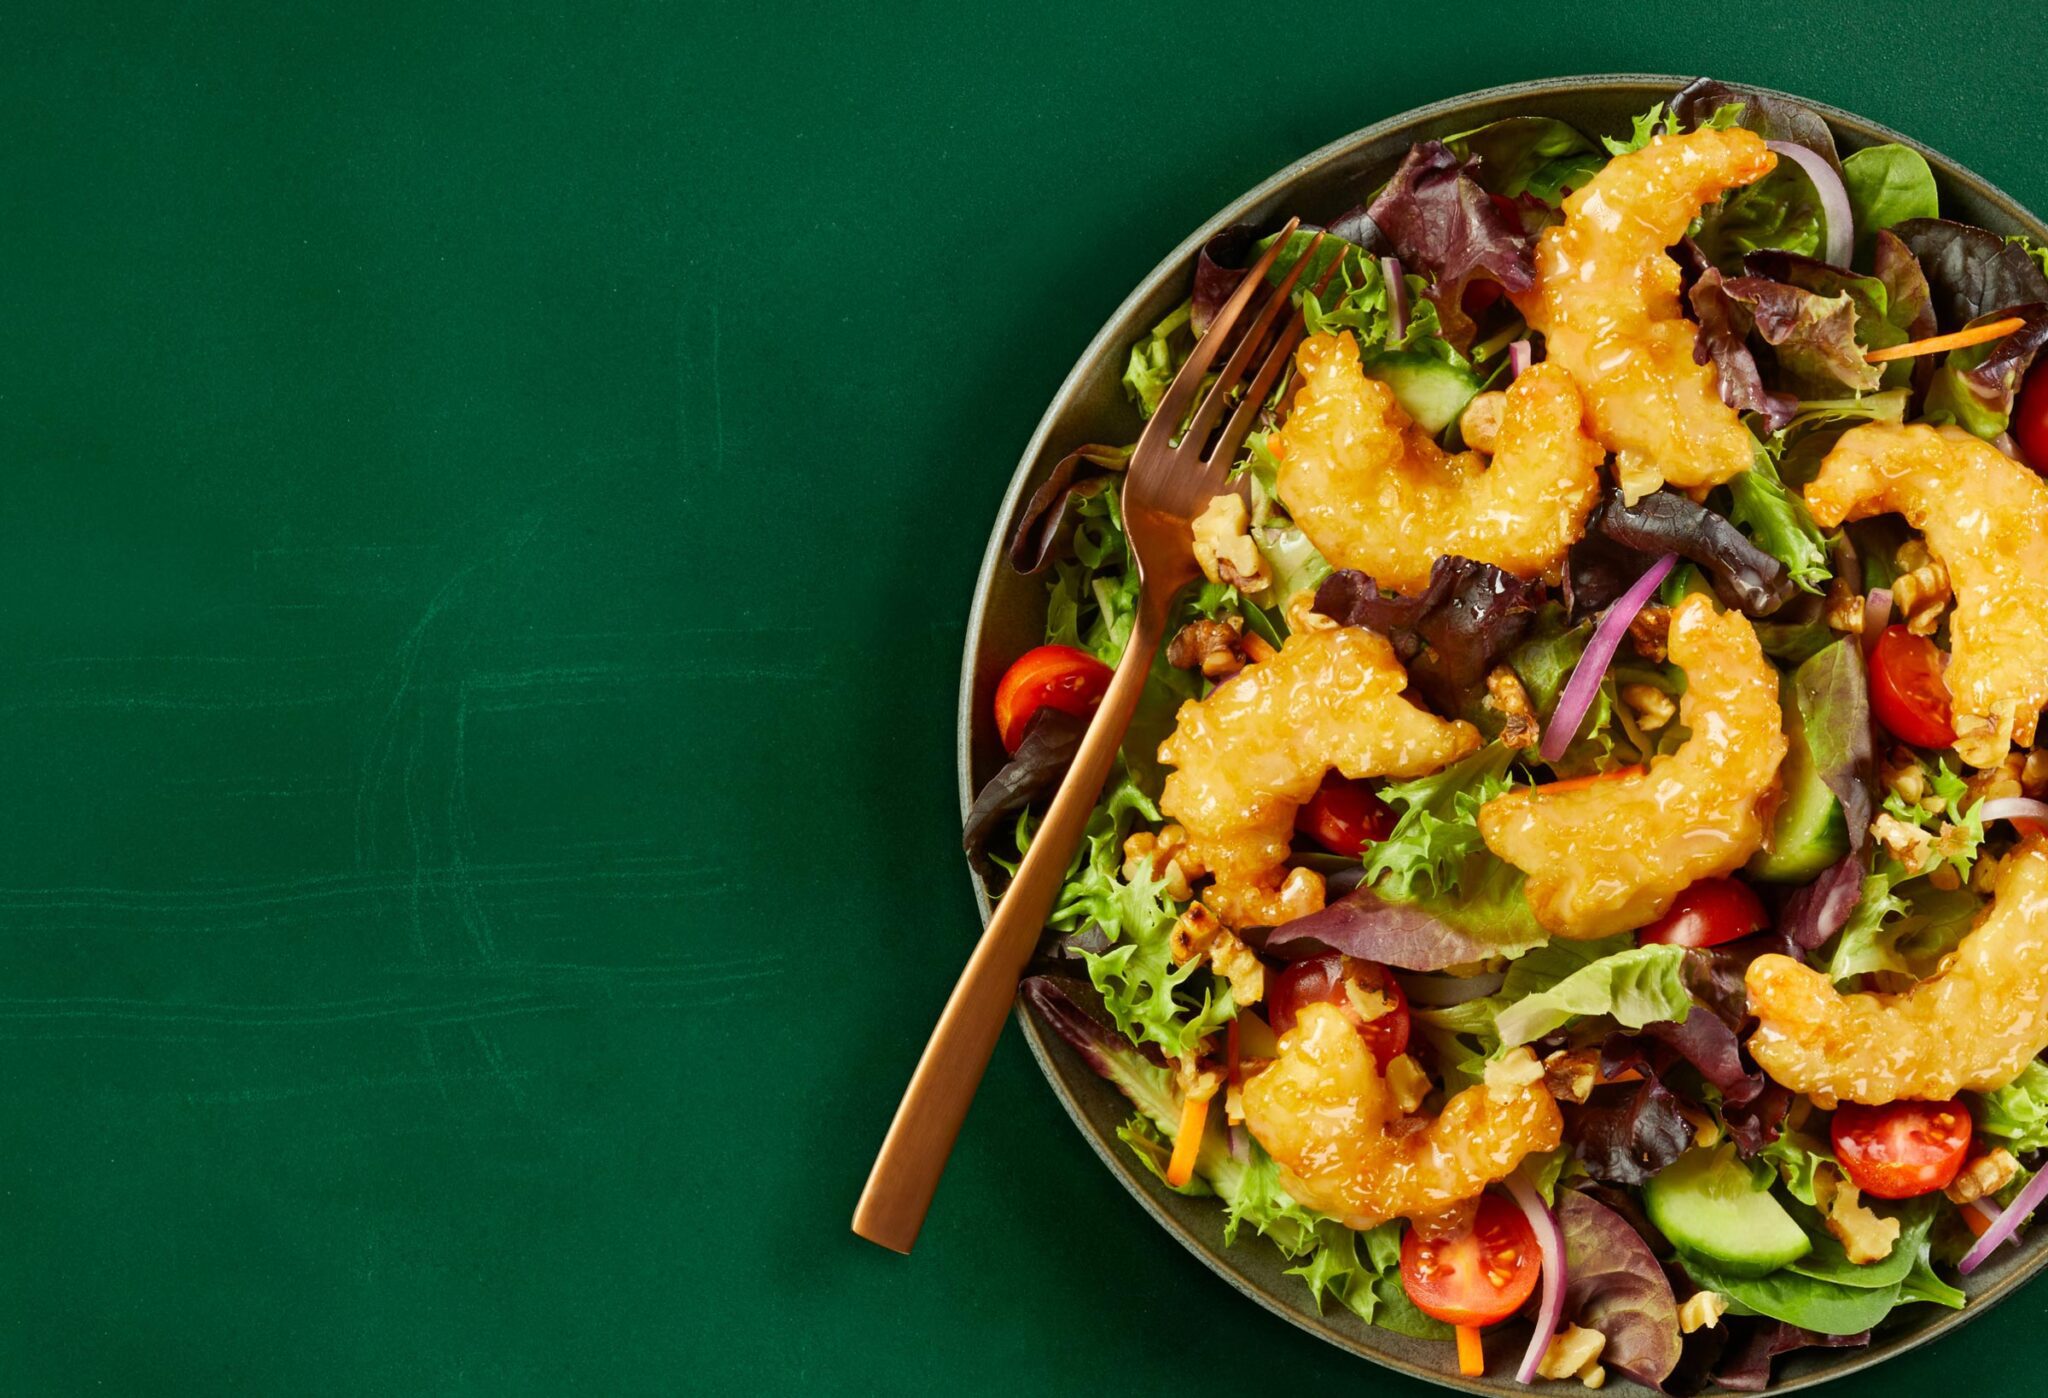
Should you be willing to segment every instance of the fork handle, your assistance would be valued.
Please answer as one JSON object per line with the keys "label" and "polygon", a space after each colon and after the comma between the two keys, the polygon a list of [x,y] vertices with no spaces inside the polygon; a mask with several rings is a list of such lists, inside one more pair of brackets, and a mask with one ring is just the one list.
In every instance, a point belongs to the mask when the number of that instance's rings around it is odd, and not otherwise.
{"label": "fork handle", "polygon": [[1013,1002],[1020,977],[1031,958],[1135,710],[1163,636],[1171,589],[1143,589],[1132,632],[1114,675],[1043,820],[948,999],[895,1114],[853,1215],[853,1232],[884,1247],[907,1255],[916,1239],[948,1157]]}

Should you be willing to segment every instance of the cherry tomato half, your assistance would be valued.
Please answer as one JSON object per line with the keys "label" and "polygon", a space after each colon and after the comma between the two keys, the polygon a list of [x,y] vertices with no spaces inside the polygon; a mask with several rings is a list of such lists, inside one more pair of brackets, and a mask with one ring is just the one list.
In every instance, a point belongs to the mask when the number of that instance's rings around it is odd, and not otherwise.
{"label": "cherry tomato half", "polygon": [[1659,943],[1691,948],[1706,948],[1733,941],[1762,929],[1769,921],[1759,897],[1745,884],[1735,878],[1719,877],[1698,880],[1681,892],[1666,913],[1637,934],[1642,944]]}
{"label": "cherry tomato half", "polygon": [[2044,359],[2031,370],[2025,379],[2011,418],[2010,431],[2027,463],[2036,471],[2048,474],[2048,371],[2043,371],[2048,361]]}
{"label": "cherry tomato half", "polygon": [[[1411,1028],[1409,1007],[1401,987],[1382,965],[1334,952],[1292,963],[1268,979],[1266,995],[1268,1018],[1274,1034],[1283,1034],[1293,1028],[1302,1007],[1323,1002],[1337,1006],[1359,1030],[1382,1070],[1407,1048]],[[1358,1001],[1373,1005],[1375,996],[1391,1007],[1368,1021]]]}
{"label": "cherry tomato half", "polygon": [[1483,1194],[1472,1225],[1446,1238],[1427,1240],[1412,1224],[1403,1234],[1399,1274],[1408,1297],[1423,1313],[1451,1325],[1482,1326],[1505,1319],[1519,1309],[1533,1293],[1541,1272],[1541,1253],[1533,1232],[1522,1211],[1498,1194]]}
{"label": "cherry tomato half", "polygon": [[1326,775],[1316,794],[1296,812],[1296,828],[1338,855],[1357,856],[1369,845],[1386,839],[1398,821],[1396,815],[1366,784],[1332,772]]}
{"label": "cherry tomato half", "polygon": [[1111,669],[1089,654],[1067,646],[1044,645],[1029,651],[1012,664],[997,686],[994,702],[995,719],[1004,747],[1013,754],[1020,746],[1032,716],[1046,706],[1078,717],[1087,717],[1099,704],[1112,676]]}
{"label": "cherry tomato half", "polygon": [[1930,638],[1915,635],[1899,624],[1886,627],[1870,656],[1870,697],[1875,716],[1889,732],[1907,743],[1926,748],[1942,749],[1955,743],[1951,702],[1942,674],[1942,653]]}
{"label": "cherry tomato half", "polygon": [[1957,1100],[1943,1102],[1897,1101],[1882,1106],[1840,1105],[1832,1118],[1831,1133],[1835,1154],[1848,1178],[1864,1193],[1886,1199],[1910,1198],[1942,1189],[1952,1182],[1968,1154],[1972,1133],[1971,1112]]}

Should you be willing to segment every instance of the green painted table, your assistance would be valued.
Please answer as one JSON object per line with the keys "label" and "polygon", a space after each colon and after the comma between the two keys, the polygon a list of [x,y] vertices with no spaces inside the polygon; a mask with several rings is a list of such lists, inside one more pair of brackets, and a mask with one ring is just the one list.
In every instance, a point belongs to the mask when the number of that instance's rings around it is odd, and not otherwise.
{"label": "green painted table", "polygon": [[[1159,1392],[1232,1362],[1260,1381],[1418,1394],[1246,1305],[1146,1221],[1080,1144],[1014,1038],[1004,1041],[915,1257],[882,1255],[845,1229],[871,1149],[975,926],[957,850],[951,735],[958,642],[988,518],[1039,409],[1094,327],[1161,252],[1235,193],[1310,147],[1422,101],[1531,75],[1707,68],[1873,112],[2046,206],[2040,11],[1637,4],[1615,13],[1344,8],[1253,21],[1241,5],[717,6],[683,5],[19,5],[0,28],[0,778],[0,1391],[142,1393]],[[2048,1287],[1863,1387],[1882,1393],[2027,1387]],[[1218,101],[1212,85],[1243,69],[1247,95]]]}

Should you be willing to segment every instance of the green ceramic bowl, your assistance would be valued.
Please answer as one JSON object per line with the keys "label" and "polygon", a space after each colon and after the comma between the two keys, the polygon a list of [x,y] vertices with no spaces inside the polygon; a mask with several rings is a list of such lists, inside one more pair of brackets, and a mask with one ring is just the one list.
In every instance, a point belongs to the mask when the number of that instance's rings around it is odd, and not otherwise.
{"label": "green ceramic bowl", "polygon": [[[1649,75],[1599,75],[1506,86],[1438,103],[1365,128],[1295,162],[1226,206],[1166,256],[1094,337],[1054,397],[1024,453],[989,541],[967,630],[958,736],[961,809],[1003,759],[990,716],[992,691],[1008,661],[1043,638],[1044,581],[1012,572],[1003,551],[1017,513],[1050,468],[1070,448],[1086,441],[1132,441],[1142,426],[1119,385],[1128,348],[1186,295],[1197,250],[1218,230],[1243,220],[1266,225],[1290,215],[1326,222],[1389,174],[1412,143],[1521,113],[1554,116],[1595,134],[1627,130],[1629,118],[1684,87],[1686,78]],[[1244,1295],[1306,1330],[1364,1358],[1435,1383],[1473,1393],[1527,1394],[1509,1373],[1524,1340],[1502,1338],[1489,1346],[1492,1373],[1478,1380],[1458,1376],[1449,1345],[1415,1340],[1366,1325],[1340,1305],[1318,1314],[1300,1278],[1284,1276],[1281,1255],[1256,1237],[1226,1249],[1221,1239],[1222,1211],[1213,1200],[1177,1197],[1141,1168],[1114,1134],[1130,1111],[1127,1102],[1030,1016],[1019,1012],[1019,1026],[1057,1096],[1108,1169],[1153,1218]],[[1862,1370],[1955,1329],[2022,1285],[2048,1260],[2048,1235],[2039,1230],[1965,1281],[1971,1304],[1959,1313],[1924,1305],[1906,1308],[1863,1350],[1803,1352],[1780,1362],[1776,1392],[1786,1392]],[[1944,213],[1993,229],[2048,240],[2048,227],[1985,180],[1911,139],[1853,114],[1809,102],[1828,119],[1843,151],[1895,140],[1921,151],[1937,174]],[[1616,1379],[1606,1392],[1646,1396],[1650,1391]],[[976,883],[984,922],[990,913],[987,891]]]}

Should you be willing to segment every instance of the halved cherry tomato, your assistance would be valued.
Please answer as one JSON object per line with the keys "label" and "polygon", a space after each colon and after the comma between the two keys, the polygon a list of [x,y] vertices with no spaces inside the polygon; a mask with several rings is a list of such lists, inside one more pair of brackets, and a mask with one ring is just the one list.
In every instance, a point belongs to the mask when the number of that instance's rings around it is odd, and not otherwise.
{"label": "halved cherry tomato", "polygon": [[2048,369],[2048,359],[2037,364],[2027,375],[2015,405],[2010,424],[2010,432],[2027,463],[2038,472],[2048,474]]}
{"label": "halved cherry tomato", "polygon": [[1041,708],[1049,707],[1081,718],[1091,714],[1100,703],[1112,675],[1111,669],[1090,655],[1068,646],[1044,645],[1025,653],[1008,669],[997,686],[994,702],[995,719],[1004,747],[1014,754],[1023,740],[1029,721]]}
{"label": "halved cherry tomato", "polygon": [[1365,847],[1385,839],[1398,823],[1396,815],[1366,784],[1332,772],[1326,775],[1316,794],[1297,810],[1296,828],[1319,842],[1335,854],[1359,856]]}
{"label": "halved cherry tomato", "polygon": [[1522,1211],[1498,1194],[1483,1194],[1472,1225],[1444,1239],[1426,1239],[1412,1224],[1403,1235],[1399,1273],[1408,1298],[1427,1315],[1455,1326],[1482,1326],[1505,1319],[1519,1309],[1533,1293],[1541,1272],[1541,1253],[1533,1232]]}
{"label": "halved cherry tomato", "polygon": [[1870,656],[1870,696],[1875,717],[1893,735],[1914,746],[1939,749],[1953,745],[1955,737],[1950,696],[1942,676],[1942,653],[1930,638],[1913,634],[1901,625],[1891,625],[1880,636]]}
{"label": "halved cherry tomato", "polygon": [[1879,1107],[1845,1103],[1836,1109],[1831,1126],[1832,1143],[1839,1163],[1851,1181],[1866,1194],[1887,1199],[1911,1198],[1941,1189],[1953,1181],[1968,1153],[1972,1135],[1971,1112],[1957,1100],[1943,1102],[1897,1101]]}
{"label": "halved cherry tomato", "polygon": [[1735,878],[1717,877],[1698,880],[1681,892],[1666,913],[1637,934],[1642,944],[1659,943],[1691,948],[1706,948],[1733,941],[1762,929],[1769,921],[1759,897],[1745,884]]}
{"label": "halved cherry tomato", "polygon": [[[1359,1030],[1382,1070],[1408,1047],[1411,1024],[1409,1007],[1401,988],[1384,966],[1333,952],[1290,964],[1268,979],[1266,993],[1268,1019],[1274,1034],[1284,1034],[1295,1026],[1300,1010],[1309,1004],[1326,1003],[1337,1006]],[[1373,1004],[1376,996],[1391,1008],[1368,1020],[1358,1002]]]}

